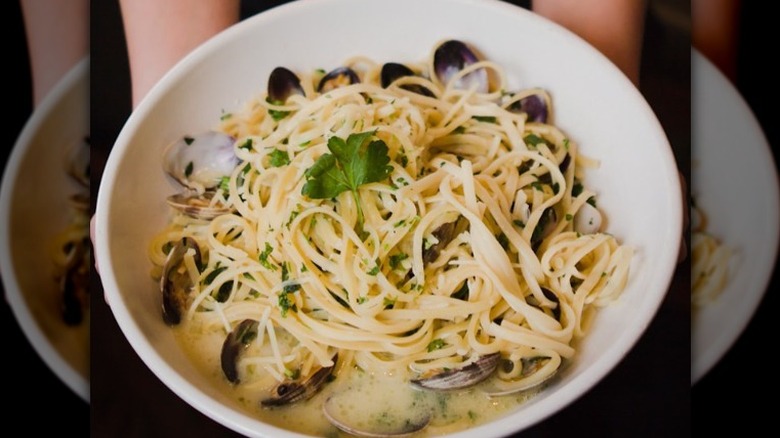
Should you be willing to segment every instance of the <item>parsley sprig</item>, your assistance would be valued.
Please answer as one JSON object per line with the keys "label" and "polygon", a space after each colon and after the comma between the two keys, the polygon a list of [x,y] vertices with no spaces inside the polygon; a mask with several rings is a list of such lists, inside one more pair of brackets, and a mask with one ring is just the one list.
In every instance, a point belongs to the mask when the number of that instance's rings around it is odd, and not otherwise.
{"label": "parsley sprig", "polygon": [[328,199],[333,198],[346,191],[351,191],[357,208],[357,233],[363,235],[364,218],[358,190],[359,186],[384,180],[390,175],[393,167],[389,165],[390,159],[387,145],[380,139],[369,141],[376,131],[366,131],[366,132],[350,134],[346,140],[336,136],[329,138],[327,146],[331,153],[326,153],[319,157],[312,167],[305,172],[306,182],[302,189],[302,194],[314,199]]}

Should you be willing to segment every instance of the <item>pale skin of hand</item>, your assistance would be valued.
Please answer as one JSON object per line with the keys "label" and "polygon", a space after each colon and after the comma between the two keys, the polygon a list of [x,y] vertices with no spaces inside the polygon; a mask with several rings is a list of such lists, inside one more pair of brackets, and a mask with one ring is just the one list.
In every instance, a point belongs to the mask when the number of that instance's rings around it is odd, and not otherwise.
{"label": "pale skin of hand", "polygon": [[89,53],[89,0],[20,0],[21,5],[30,60],[33,90],[33,103],[36,108],[55,84],[72,68]]}
{"label": "pale skin of hand", "polygon": [[[238,21],[240,4],[238,0],[205,1],[201,0],[120,0],[131,71],[132,101],[134,109],[157,81],[178,61],[196,47],[214,35]],[[645,0],[533,0],[533,11],[566,27],[593,45],[614,62],[634,84],[638,84],[640,55],[644,28]],[[94,216],[91,222],[91,235],[94,242]]]}

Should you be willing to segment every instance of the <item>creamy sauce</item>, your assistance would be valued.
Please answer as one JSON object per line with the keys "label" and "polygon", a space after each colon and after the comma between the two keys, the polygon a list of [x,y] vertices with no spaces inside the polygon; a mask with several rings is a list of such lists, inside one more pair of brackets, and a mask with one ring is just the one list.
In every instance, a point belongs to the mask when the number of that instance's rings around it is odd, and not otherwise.
{"label": "creamy sauce", "polygon": [[372,372],[353,367],[337,370],[335,378],[310,400],[276,408],[263,408],[259,401],[269,397],[271,388],[276,384],[267,385],[268,379],[234,385],[228,382],[221,369],[220,352],[224,336],[220,334],[205,334],[185,322],[175,330],[177,338],[197,367],[219,388],[242,405],[246,412],[262,421],[284,429],[315,436],[332,438],[352,436],[332,425],[323,412],[323,406],[327,402],[332,415],[360,429],[377,433],[399,430],[431,417],[427,427],[413,436],[418,437],[432,436],[459,431],[488,422],[504,415],[534,395],[539,390],[491,398],[482,393],[479,385],[465,390],[442,393],[415,389],[408,383],[410,376],[406,373]]}

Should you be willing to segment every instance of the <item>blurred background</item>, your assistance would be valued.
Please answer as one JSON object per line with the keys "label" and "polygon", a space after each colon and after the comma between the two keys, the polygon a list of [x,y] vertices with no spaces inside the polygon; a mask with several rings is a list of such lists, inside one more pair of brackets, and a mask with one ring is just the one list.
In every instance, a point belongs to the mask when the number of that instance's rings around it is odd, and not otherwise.
{"label": "blurred background", "polygon": [[[87,436],[89,432],[90,406],[61,381],[43,362],[26,338],[5,298],[5,291],[0,283],[0,292],[4,298],[0,302],[0,323],[6,348],[5,358],[7,377],[4,392],[7,401],[4,416],[16,424],[17,419],[34,417],[44,409],[48,412],[57,412],[58,422],[50,418],[28,426],[30,431],[43,432],[71,432],[76,436]],[[0,2],[6,38],[5,45],[4,77],[9,78],[5,96],[4,129],[0,137],[0,169],[5,169],[6,161],[19,134],[33,111],[33,95],[25,31],[19,0]]]}

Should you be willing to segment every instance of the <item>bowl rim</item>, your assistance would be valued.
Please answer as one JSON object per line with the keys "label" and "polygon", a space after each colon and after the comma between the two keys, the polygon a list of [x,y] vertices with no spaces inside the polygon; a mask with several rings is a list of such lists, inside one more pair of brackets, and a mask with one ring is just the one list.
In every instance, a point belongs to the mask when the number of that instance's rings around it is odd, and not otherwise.
{"label": "bowl rim", "polygon": [[[750,268],[761,275],[758,290],[741,289],[737,290],[744,299],[745,306],[737,309],[737,318],[730,318],[730,323],[723,325],[720,333],[706,340],[707,345],[700,345],[701,341],[705,341],[700,334],[703,327],[700,318],[693,319],[691,330],[691,386],[695,385],[709,373],[731,349],[748,326],[767,292],[780,252],[780,228],[775,228],[764,235],[762,240],[767,245],[763,255],[771,254],[770,258],[761,258]],[[741,117],[735,121],[738,129],[742,127],[750,130],[759,143],[746,143],[754,148],[752,155],[763,166],[755,169],[757,174],[762,174],[773,183],[769,187],[763,186],[764,206],[775,220],[780,214],[780,182],[773,152],[765,133],[755,114],[737,88],[701,51],[691,47],[691,66],[694,81],[698,78],[700,84],[714,84],[722,89],[724,97],[734,106]],[[726,284],[721,292],[727,295],[730,290],[737,291],[733,285]],[[694,107],[701,96],[692,95],[692,102]],[[708,306],[703,308],[691,311],[700,312],[707,312]],[[729,245],[728,236],[723,235],[724,244]],[[692,126],[695,141],[697,128]],[[699,114],[709,112],[705,110]]]}
{"label": "bowl rim", "polygon": [[[99,265],[108,267],[100,271],[108,303],[122,300],[116,277],[111,269],[109,212],[116,175],[134,134],[143,123],[148,112],[158,104],[181,77],[190,73],[198,62],[209,56],[223,44],[238,37],[263,20],[271,20],[280,14],[292,13],[299,8],[305,7],[302,1],[294,1],[268,10],[240,22],[212,37],[179,61],[150,91],[133,112],[122,129],[108,158],[98,194],[95,225],[96,255]],[[615,368],[640,339],[656,315],[667,293],[676,269],[678,249],[682,238],[682,189],[678,179],[670,183],[676,189],[670,195],[671,215],[678,218],[671,225],[676,240],[669,245],[674,246],[674,255],[661,265],[658,292],[647,304],[649,311],[616,339],[618,343],[608,359],[600,359],[577,378],[567,383],[567,391],[562,391],[553,399],[547,398],[524,408],[523,412],[533,419],[517,418],[514,414],[505,415],[488,423],[449,435],[453,437],[470,436],[478,431],[497,435],[513,433],[529,427],[560,411],[586,393]],[[122,306],[112,305],[111,309],[123,333],[141,359],[164,384],[187,403],[210,418],[240,433],[256,435],[260,432],[272,433],[276,436],[306,436],[259,421],[248,414],[224,406],[185,379],[160,357],[144,334],[124,302]],[[664,130],[650,106],[640,92],[622,72],[600,52],[569,30],[528,10],[497,0],[452,0],[463,5],[482,8],[496,8],[512,14],[525,15],[525,19],[534,20],[565,39],[579,51],[587,51],[595,62],[621,82],[614,86],[624,93],[628,93],[641,111],[654,134],[664,161],[677,171],[677,164]],[[253,423],[262,427],[260,431],[247,425]]]}
{"label": "bowl rim", "polygon": [[90,386],[89,379],[83,376],[57,352],[29,309],[16,273],[19,268],[13,259],[10,248],[11,234],[11,208],[14,191],[18,180],[20,167],[28,152],[33,139],[44,123],[52,114],[65,95],[89,75],[89,55],[77,62],[54,86],[34,110],[17,138],[7,162],[0,187],[0,243],[0,270],[7,300],[18,323],[30,344],[49,369],[71,390],[87,403],[90,399]]}

